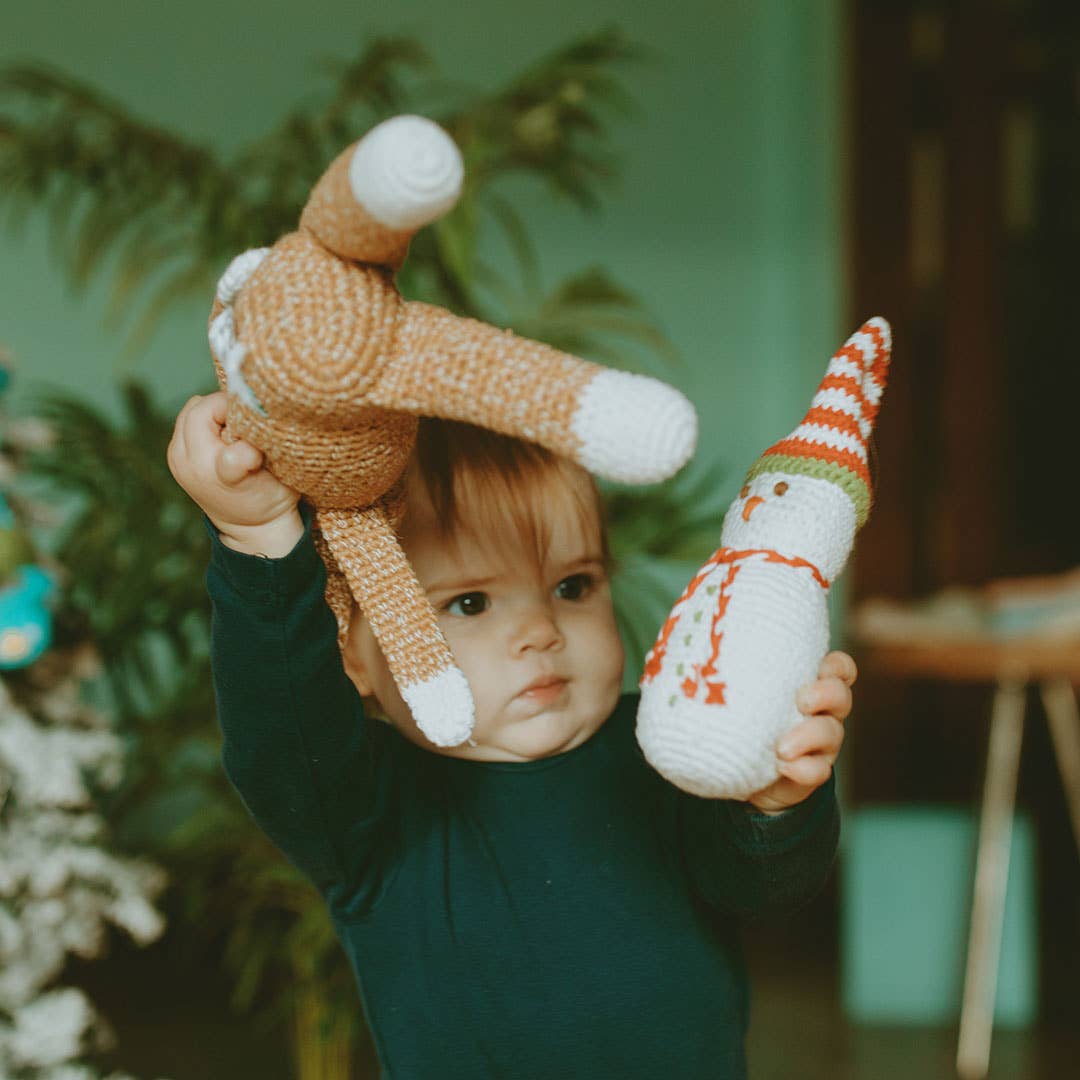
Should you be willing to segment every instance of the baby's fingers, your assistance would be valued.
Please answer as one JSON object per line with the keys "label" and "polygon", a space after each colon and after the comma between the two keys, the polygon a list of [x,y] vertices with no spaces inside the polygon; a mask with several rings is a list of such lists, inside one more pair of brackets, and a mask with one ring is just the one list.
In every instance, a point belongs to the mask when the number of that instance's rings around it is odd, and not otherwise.
{"label": "baby's fingers", "polygon": [[834,677],[839,679],[850,687],[855,683],[858,673],[857,667],[853,658],[849,655],[841,651],[832,651],[823,658],[819,667],[818,674],[819,679]]}
{"label": "baby's fingers", "polygon": [[817,788],[826,782],[831,774],[835,758],[822,754],[804,756],[789,762],[780,762],[778,770],[781,775],[795,783],[810,788]]}
{"label": "baby's fingers", "polygon": [[796,696],[796,706],[802,715],[809,716],[824,713],[841,720],[847,717],[852,707],[852,693],[849,685],[836,676],[825,677],[800,687]]}
{"label": "baby's fingers", "polygon": [[797,725],[783,737],[777,748],[777,753],[782,762],[795,762],[804,757],[822,755],[834,761],[843,743],[844,731],[842,723],[834,716],[827,714],[819,714],[808,718]]}
{"label": "baby's fingers", "polygon": [[237,484],[250,474],[261,468],[263,461],[263,454],[250,444],[242,440],[237,440],[224,448],[217,456],[215,465],[218,478],[222,483],[229,486]]}

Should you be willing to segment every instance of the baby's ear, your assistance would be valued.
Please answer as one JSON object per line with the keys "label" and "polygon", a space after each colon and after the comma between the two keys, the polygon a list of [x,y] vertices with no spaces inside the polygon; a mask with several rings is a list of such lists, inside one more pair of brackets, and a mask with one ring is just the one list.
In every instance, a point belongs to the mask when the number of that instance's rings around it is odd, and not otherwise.
{"label": "baby's ear", "polygon": [[368,698],[373,695],[374,689],[363,662],[349,650],[342,653],[345,672],[356,688],[361,698]]}

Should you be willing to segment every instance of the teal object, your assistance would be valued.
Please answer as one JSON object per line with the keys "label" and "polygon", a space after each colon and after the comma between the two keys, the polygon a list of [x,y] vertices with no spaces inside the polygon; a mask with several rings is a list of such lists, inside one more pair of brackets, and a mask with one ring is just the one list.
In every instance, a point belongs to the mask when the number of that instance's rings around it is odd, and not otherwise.
{"label": "teal object", "polygon": [[0,590],[0,670],[11,670],[27,666],[40,657],[48,649],[52,639],[52,617],[47,605],[55,590],[55,582],[52,576],[36,565],[28,564],[17,569],[11,582]]}
{"label": "teal object", "polygon": [[[944,1025],[955,1023],[959,1017],[967,950],[978,828],[977,815],[964,809],[907,806],[864,809],[845,817],[845,850],[842,874],[842,996],[845,1013],[857,1023]],[[1028,1027],[1036,1020],[1038,1001],[1036,856],[1033,830],[1027,817],[1018,814],[1014,822],[994,1020],[996,1027]]]}

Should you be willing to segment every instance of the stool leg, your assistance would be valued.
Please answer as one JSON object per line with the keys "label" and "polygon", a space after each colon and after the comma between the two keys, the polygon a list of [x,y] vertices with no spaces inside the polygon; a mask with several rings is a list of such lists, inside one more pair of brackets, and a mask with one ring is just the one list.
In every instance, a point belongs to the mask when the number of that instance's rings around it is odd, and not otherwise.
{"label": "stool leg", "polygon": [[1080,851],[1080,709],[1070,681],[1066,679],[1044,681],[1041,686],[1041,694],[1056,757],[1069,810],[1074,837]]}
{"label": "stool leg", "polygon": [[1002,936],[1015,796],[1023,731],[1025,688],[1021,682],[1007,681],[999,683],[994,695],[976,862],[974,892],[957,1055],[957,1074],[965,1080],[981,1080],[988,1072],[998,965]]}

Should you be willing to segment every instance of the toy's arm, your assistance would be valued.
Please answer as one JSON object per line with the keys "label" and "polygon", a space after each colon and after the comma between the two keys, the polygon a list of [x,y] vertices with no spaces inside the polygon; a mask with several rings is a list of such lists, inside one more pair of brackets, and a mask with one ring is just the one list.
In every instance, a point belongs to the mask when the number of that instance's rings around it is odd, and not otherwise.
{"label": "toy's arm", "polygon": [[374,902],[385,868],[375,854],[385,850],[385,834],[394,829],[395,762],[389,760],[375,724],[364,717],[360,700],[342,668],[334,619],[324,601],[325,569],[307,533],[290,554],[280,560],[240,554],[224,547],[212,531],[212,552],[207,581],[213,609],[211,655],[219,721],[224,735],[223,756],[226,771],[256,821],[280,849],[323,890],[345,887],[366,892],[360,903]]}
{"label": "toy's arm", "polygon": [[757,812],[745,802],[703,799],[683,794],[679,808],[682,843],[686,865],[698,891],[708,903],[729,913],[750,918],[793,911],[808,902],[820,891],[831,869],[839,835],[839,814],[835,794],[835,782],[832,778],[802,803],[782,813],[770,816]]}
{"label": "toy's arm", "polygon": [[405,303],[396,336],[396,348],[371,392],[372,402],[386,408],[468,422],[538,443],[562,455],[572,457],[589,470],[610,479],[630,483],[651,483],[674,474],[693,454],[697,433],[696,413],[687,398],[659,380],[602,367],[543,344],[424,303]]}

